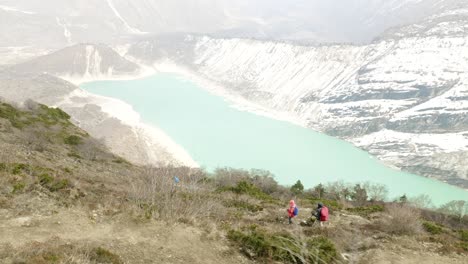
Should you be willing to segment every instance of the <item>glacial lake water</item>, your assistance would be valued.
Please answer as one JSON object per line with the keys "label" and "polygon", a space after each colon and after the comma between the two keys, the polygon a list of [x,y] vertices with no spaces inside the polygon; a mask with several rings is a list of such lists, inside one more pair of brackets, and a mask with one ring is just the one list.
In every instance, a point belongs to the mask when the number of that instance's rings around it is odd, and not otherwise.
{"label": "glacial lake water", "polygon": [[198,164],[210,170],[219,167],[228,167],[248,169],[252,168],[270,170],[281,184],[293,185],[299,178],[306,187],[312,187],[318,184],[342,180],[346,182],[372,182],[387,185],[391,198],[405,194],[410,197],[425,194],[430,196],[434,204],[439,205],[452,200],[468,200],[468,192],[460,188],[438,181],[388,168],[367,153],[346,142],[284,121],[280,121],[237,109],[224,99],[210,93],[194,83],[174,74],[158,74],[144,79],[125,81],[101,81],[82,84],[82,88],[95,94],[119,99],[131,105],[141,116],[145,123],[159,127],[186,150]]}

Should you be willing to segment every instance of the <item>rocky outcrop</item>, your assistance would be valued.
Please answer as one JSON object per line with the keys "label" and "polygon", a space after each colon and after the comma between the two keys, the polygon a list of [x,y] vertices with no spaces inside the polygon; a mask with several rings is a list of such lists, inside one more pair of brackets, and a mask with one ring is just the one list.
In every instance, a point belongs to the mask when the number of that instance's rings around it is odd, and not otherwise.
{"label": "rocky outcrop", "polygon": [[22,73],[36,73],[38,72],[50,74],[68,80],[96,80],[110,78],[116,78],[124,76],[134,76],[139,74],[141,68],[136,64],[122,57],[110,47],[104,45],[84,44],[79,44],[56,51],[44,56],[39,57],[12,67],[12,70]]}

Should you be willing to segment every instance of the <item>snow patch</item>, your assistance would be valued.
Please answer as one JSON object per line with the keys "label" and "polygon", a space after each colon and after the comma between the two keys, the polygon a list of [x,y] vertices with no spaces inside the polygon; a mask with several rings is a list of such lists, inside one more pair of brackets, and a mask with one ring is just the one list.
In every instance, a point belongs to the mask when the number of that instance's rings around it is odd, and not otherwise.
{"label": "snow patch", "polygon": [[[352,142],[361,147],[368,147],[376,144],[380,145],[385,144],[393,144],[398,143],[402,144],[413,145],[416,152],[418,152],[418,147],[423,145],[435,147],[438,151],[447,152],[465,151],[468,150],[468,132],[456,133],[432,134],[422,134],[406,133],[389,130],[383,130],[359,138],[353,139]],[[434,154],[433,152],[428,154]]]}
{"label": "snow patch", "polygon": [[34,12],[21,10],[19,10],[13,7],[6,6],[0,5],[0,9],[8,12],[16,12],[25,14],[29,15],[33,15],[37,13]]}
{"label": "snow patch", "polygon": [[58,17],[56,17],[56,21],[58,25],[64,29],[64,36],[67,41],[67,44],[70,45],[72,44],[71,35],[71,33],[67,27],[66,22],[62,23],[60,18]]}
{"label": "snow patch", "polygon": [[111,81],[116,81],[131,80],[138,79],[150,76],[156,73],[154,69],[150,67],[140,65],[140,69],[135,73],[126,75],[114,75],[112,67],[108,69],[110,70],[106,73],[98,72],[94,72],[93,74],[79,75],[64,74],[56,77],[58,77],[65,80],[78,86],[84,83],[98,81],[102,81],[106,80]]}
{"label": "snow patch", "polygon": [[129,33],[138,34],[146,34],[149,32],[143,32],[138,29],[131,26],[127,23],[127,22],[121,15],[115,7],[112,1],[113,0],[106,0],[109,6],[115,15],[123,24]]}

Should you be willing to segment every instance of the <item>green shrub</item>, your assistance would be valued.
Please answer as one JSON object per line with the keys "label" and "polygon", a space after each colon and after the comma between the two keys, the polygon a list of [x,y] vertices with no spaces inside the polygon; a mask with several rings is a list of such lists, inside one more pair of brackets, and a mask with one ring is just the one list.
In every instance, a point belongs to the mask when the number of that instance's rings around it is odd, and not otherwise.
{"label": "green shrub", "polygon": [[66,179],[56,179],[48,174],[44,173],[39,176],[39,184],[53,192],[59,191],[68,187],[69,187],[69,181]]}
{"label": "green shrub", "polygon": [[339,255],[335,245],[327,238],[322,236],[318,236],[307,241],[307,247],[310,253],[309,256],[309,263],[333,263],[337,261],[339,257]]}
{"label": "green shrub", "polygon": [[57,263],[60,259],[61,258],[57,255],[52,253],[45,253],[43,256],[44,260],[45,260],[50,263]]}
{"label": "green shrub", "polygon": [[54,180],[53,177],[46,173],[39,175],[39,183],[44,186],[44,185],[48,185],[49,184]]}
{"label": "green shrub", "polygon": [[367,206],[351,208],[346,209],[347,211],[363,216],[367,217],[371,214],[384,211],[384,206],[380,205],[370,205],[372,206]]}
{"label": "green shrub", "polygon": [[16,193],[21,191],[25,188],[26,184],[23,182],[18,182],[14,184],[13,187],[13,193]]}
{"label": "green shrub", "polygon": [[23,113],[12,106],[8,104],[4,103],[0,103],[0,118],[3,118],[9,120],[12,126],[17,128],[19,129],[23,128],[26,124],[27,123],[23,118],[24,113]]}
{"label": "green shrub", "polygon": [[268,261],[274,260],[284,263],[335,263],[339,258],[339,254],[334,244],[326,238],[320,236],[303,241],[287,233],[276,233],[272,234],[258,228],[257,226],[253,225],[241,231],[231,229],[228,233],[228,239],[235,243],[240,247],[242,252],[251,258]]}
{"label": "green shrub", "polygon": [[269,201],[273,201],[274,199],[269,195],[265,193],[256,186],[253,184],[246,181],[241,181],[234,187],[224,187],[218,190],[221,191],[229,191],[233,192],[237,194],[245,194],[261,200]]}
{"label": "green shrub", "polygon": [[130,164],[130,162],[129,162],[123,158],[122,157],[118,157],[113,160],[114,163],[123,164]]}
{"label": "green shrub", "polygon": [[460,235],[460,239],[463,241],[468,242],[468,229],[463,229],[465,230],[461,230],[459,231]]}
{"label": "green shrub", "polygon": [[73,151],[69,153],[66,155],[69,157],[80,159],[82,158],[77,152]]}
{"label": "green shrub", "polygon": [[67,179],[63,179],[61,180],[56,181],[51,185],[50,185],[48,189],[53,192],[54,192],[67,188],[69,185],[69,181]]}
{"label": "green shrub", "polygon": [[294,195],[298,195],[303,193],[304,189],[304,187],[301,181],[299,180],[292,186],[291,186],[290,190]]}
{"label": "green shrub", "polygon": [[62,121],[66,121],[70,119],[70,116],[65,112],[59,108],[54,108],[48,107],[45,105],[40,105],[41,111],[40,117],[45,120]]}
{"label": "green shrub", "polygon": [[343,208],[343,206],[339,201],[333,200],[324,199],[310,198],[309,200],[312,204],[313,206],[317,206],[318,203],[322,203],[323,204],[333,211],[334,210],[339,210]]}
{"label": "green shrub", "polygon": [[227,201],[223,204],[227,207],[233,207],[248,211],[252,212],[256,212],[264,210],[262,209],[264,208],[258,205],[252,204],[245,201],[239,200],[230,200],[228,201]]}
{"label": "green shrub", "polygon": [[78,145],[82,142],[82,138],[78,136],[74,135],[69,136],[64,138],[64,143],[68,145]]}
{"label": "green shrub", "polygon": [[19,174],[28,167],[26,164],[15,164],[12,170],[12,174],[17,175]]}
{"label": "green shrub", "polygon": [[252,258],[257,259],[271,259],[285,263],[297,263],[299,260],[298,255],[300,255],[301,249],[292,242],[294,239],[288,235],[280,234],[272,235],[256,229],[256,227],[252,227],[249,231],[245,233],[240,231],[232,230],[228,231],[228,239],[239,244],[243,253]]}
{"label": "green shrub", "polygon": [[114,264],[123,264],[123,262],[118,255],[117,255],[113,253],[108,250],[101,247],[100,247],[93,249],[90,255],[90,259],[95,262],[97,263]]}
{"label": "green shrub", "polygon": [[456,245],[461,249],[466,252],[468,252],[468,242],[461,242]]}
{"label": "green shrub", "polygon": [[426,221],[422,224],[424,229],[429,233],[434,235],[439,234],[441,234],[443,231],[443,227],[438,224],[431,222]]}

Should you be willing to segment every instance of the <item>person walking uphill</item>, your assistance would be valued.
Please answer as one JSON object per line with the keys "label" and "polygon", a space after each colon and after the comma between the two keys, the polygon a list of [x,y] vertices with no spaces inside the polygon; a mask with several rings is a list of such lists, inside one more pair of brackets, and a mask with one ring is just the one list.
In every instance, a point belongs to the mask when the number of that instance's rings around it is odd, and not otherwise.
{"label": "person walking uphill", "polygon": [[298,209],[293,199],[289,203],[289,208],[287,210],[288,214],[288,218],[289,224],[292,224],[292,219],[296,216],[298,215]]}
{"label": "person walking uphill", "polygon": [[320,226],[323,226],[323,223],[327,221],[328,221],[329,217],[329,212],[328,208],[321,203],[318,203],[317,210],[316,208],[315,215],[316,219],[320,222]]}

